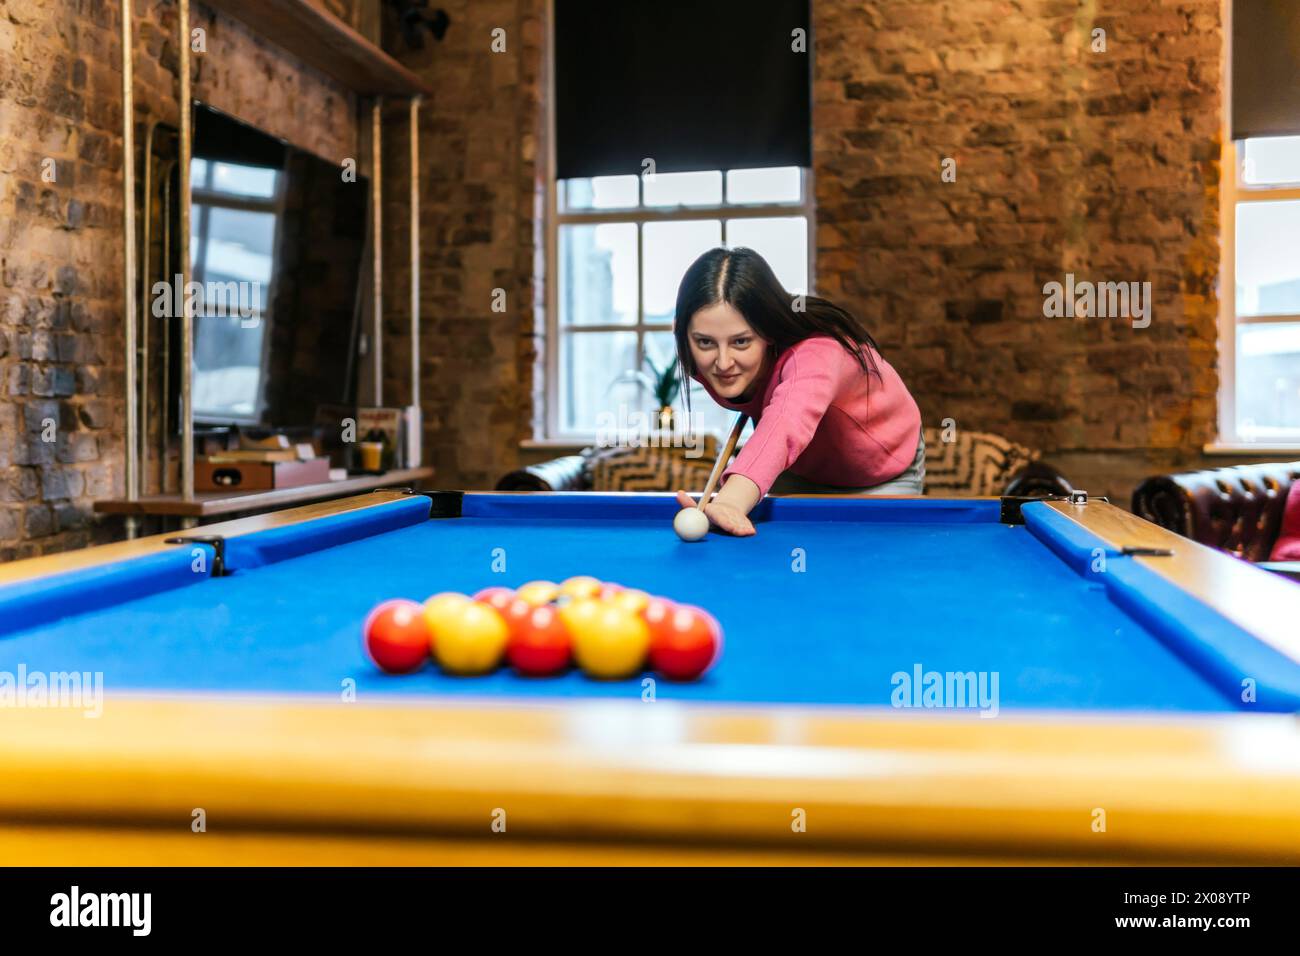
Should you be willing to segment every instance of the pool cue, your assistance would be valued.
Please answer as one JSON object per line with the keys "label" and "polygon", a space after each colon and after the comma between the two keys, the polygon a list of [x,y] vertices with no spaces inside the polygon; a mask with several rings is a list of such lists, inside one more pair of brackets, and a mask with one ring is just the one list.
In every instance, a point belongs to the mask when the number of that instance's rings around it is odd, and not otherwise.
{"label": "pool cue", "polygon": [[712,470],[703,495],[696,506],[697,510],[703,511],[705,505],[710,499],[726,463],[730,458],[748,419],[746,413],[740,413],[719,457]]}

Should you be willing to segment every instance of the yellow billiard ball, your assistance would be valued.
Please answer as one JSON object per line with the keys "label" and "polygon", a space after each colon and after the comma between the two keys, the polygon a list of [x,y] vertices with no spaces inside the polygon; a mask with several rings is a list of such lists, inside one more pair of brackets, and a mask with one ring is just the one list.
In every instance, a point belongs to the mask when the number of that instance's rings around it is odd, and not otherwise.
{"label": "yellow billiard ball", "polygon": [[647,607],[651,600],[651,595],[644,591],[630,588],[620,591],[607,600],[611,603],[638,615]]}
{"label": "yellow billiard ball", "polygon": [[548,581],[534,581],[523,585],[516,592],[515,596],[534,606],[540,606],[554,601],[560,595],[560,586]]}
{"label": "yellow billiard ball", "polygon": [[464,675],[484,674],[492,671],[498,666],[505,652],[509,636],[509,628],[505,619],[496,609],[484,603],[469,601],[464,604],[453,605],[441,621],[433,645],[434,656],[442,668],[450,673]]}
{"label": "yellow billiard ball", "polygon": [[563,625],[572,637],[582,628],[591,624],[599,613],[603,602],[593,597],[570,600],[559,605],[559,615]]}
{"label": "yellow billiard ball", "polygon": [[427,599],[424,604],[424,614],[430,632],[431,650],[436,649],[439,635],[453,626],[466,605],[474,602],[468,595],[452,592],[442,592]]}
{"label": "yellow billiard ball", "polygon": [[604,585],[601,581],[594,577],[588,576],[575,576],[564,581],[560,587],[560,594],[574,600],[595,597],[600,593]]}
{"label": "yellow billiard ball", "polygon": [[574,659],[580,668],[592,678],[617,679],[632,676],[644,668],[650,641],[649,629],[644,620],[635,612],[614,602],[587,598],[572,602],[560,610],[561,619],[572,638]]}

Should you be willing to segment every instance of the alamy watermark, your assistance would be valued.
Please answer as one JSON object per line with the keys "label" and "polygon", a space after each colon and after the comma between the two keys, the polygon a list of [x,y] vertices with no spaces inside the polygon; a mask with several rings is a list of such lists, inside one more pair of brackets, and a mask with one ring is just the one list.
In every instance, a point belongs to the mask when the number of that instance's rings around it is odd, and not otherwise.
{"label": "alamy watermark", "polygon": [[181,316],[188,306],[189,314],[207,317],[239,317],[241,329],[258,327],[262,310],[262,291],[260,282],[235,281],[221,282],[184,282],[182,275],[176,274],[171,282],[158,280],[152,287],[152,315],[156,318]]}
{"label": "alamy watermark", "polygon": [[28,671],[26,664],[19,664],[16,672],[0,671],[0,709],[11,708],[26,709],[59,708],[80,709],[86,718],[99,718],[103,712],[103,672]]}
{"label": "alamy watermark", "polygon": [[1128,318],[1135,329],[1145,329],[1151,324],[1152,295],[1150,282],[1094,282],[1087,280],[1076,281],[1074,273],[1066,273],[1065,283],[1050,281],[1043,286],[1044,303],[1043,314],[1049,318],[1067,317],[1072,318]]}
{"label": "alamy watermark", "polygon": [[72,885],[67,893],[55,893],[50,899],[51,910],[49,920],[51,926],[61,928],[92,927],[98,928],[111,927],[129,928],[136,937],[150,935],[152,894],[148,892],[95,893],[82,891],[78,885]]}
{"label": "alamy watermark", "polygon": [[637,410],[623,404],[615,411],[602,411],[596,415],[596,446],[602,448],[639,448],[643,447],[684,449],[684,458],[697,459],[703,456],[705,434],[687,420],[679,427],[674,414],[674,427],[666,429],[661,427],[658,413]]}
{"label": "alamy watermark", "polygon": [[898,671],[891,675],[892,692],[891,705],[896,708],[954,709],[979,709],[981,718],[997,717],[999,710],[999,672],[974,671],[960,672],[925,671],[920,663],[915,663],[911,672]]}

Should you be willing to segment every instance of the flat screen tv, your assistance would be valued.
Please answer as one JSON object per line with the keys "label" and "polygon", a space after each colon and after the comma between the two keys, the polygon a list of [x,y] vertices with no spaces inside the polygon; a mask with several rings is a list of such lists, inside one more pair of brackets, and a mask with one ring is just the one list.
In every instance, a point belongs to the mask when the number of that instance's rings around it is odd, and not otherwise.
{"label": "flat screen tv", "polygon": [[197,424],[290,428],[312,425],[320,405],[355,405],[361,317],[361,284],[367,257],[369,186],[364,176],[345,178],[341,167],[200,103],[195,103],[191,171],[191,280],[203,296],[196,304],[194,326],[193,416]]}

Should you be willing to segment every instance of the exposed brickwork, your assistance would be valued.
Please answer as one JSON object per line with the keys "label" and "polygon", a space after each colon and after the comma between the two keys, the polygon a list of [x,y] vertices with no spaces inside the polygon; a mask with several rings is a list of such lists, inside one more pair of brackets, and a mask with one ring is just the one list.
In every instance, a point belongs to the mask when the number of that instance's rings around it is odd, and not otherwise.
{"label": "exposed brickwork", "polygon": [[[948,2],[818,0],[814,5],[817,52],[814,112],[819,288],[864,316],[917,397],[926,421],[992,431],[1043,450],[1083,486],[1124,500],[1139,477],[1175,465],[1200,466],[1200,445],[1213,439],[1216,410],[1216,341],[1221,30],[1219,0],[1126,0],[1122,2],[955,0]],[[1150,328],[1137,329],[1122,319],[1044,318],[1042,286],[1070,274],[1083,281],[1151,281],[1154,304]],[[1092,29],[1106,30],[1106,52],[1092,52]],[[956,159],[956,182],[941,180],[943,159]]]}
{"label": "exposed brickwork", "polygon": [[[517,466],[520,440],[530,437],[539,381],[534,378],[536,306],[544,300],[544,172],[543,53],[545,4],[540,0],[440,3],[453,23],[442,43],[427,37],[424,51],[405,50],[391,20],[386,25],[388,46],[438,92],[421,114],[421,185],[423,204],[421,282],[422,333],[421,352],[426,463],[437,467],[439,487],[491,488],[501,475]],[[387,179],[385,194],[385,403],[403,403],[409,399],[408,189],[409,149],[404,112],[393,112],[386,125]],[[493,30],[505,30],[505,52],[492,52]],[[495,289],[504,290],[504,311],[493,311]]]}
{"label": "exposed brickwork", "polygon": [[[123,493],[124,362],[122,353],[121,88],[118,5],[95,0],[6,0],[0,7],[0,560],[81,546],[116,532],[121,524],[103,525],[91,513],[92,500]],[[193,27],[206,29],[207,52],[194,57],[194,96],[334,160],[356,155],[355,100],[343,88],[256,37],[241,25],[193,6]],[[177,123],[175,5],[157,0],[136,2],[135,76],[137,153],[150,120]],[[56,181],[43,181],[42,162],[52,160]]]}

